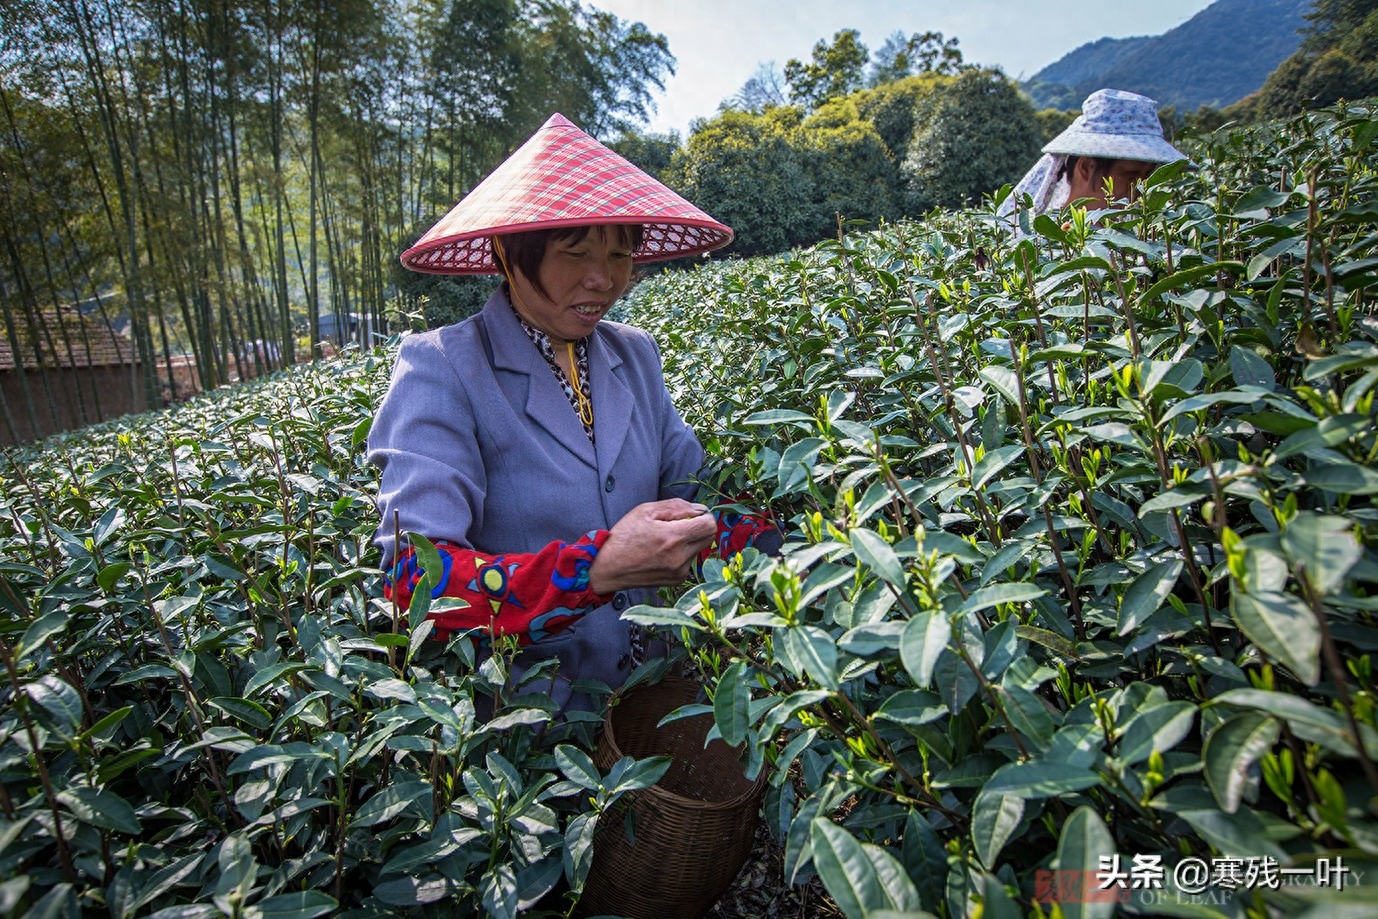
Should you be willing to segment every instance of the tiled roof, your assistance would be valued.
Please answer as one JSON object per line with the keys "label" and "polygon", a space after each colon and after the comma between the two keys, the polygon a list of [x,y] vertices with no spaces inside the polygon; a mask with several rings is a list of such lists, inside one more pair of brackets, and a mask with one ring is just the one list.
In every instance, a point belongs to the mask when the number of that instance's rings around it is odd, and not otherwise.
{"label": "tiled roof", "polygon": [[[43,365],[49,368],[122,365],[135,362],[133,346],[129,340],[119,335],[98,319],[87,319],[74,309],[50,310],[40,313],[41,320],[47,327],[47,335],[38,330]],[[28,325],[22,323],[15,329],[26,369],[37,369],[40,363],[34,352],[32,332]],[[16,364],[8,333],[0,326],[0,371],[13,370]],[[67,331],[64,339],[63,326]]]}

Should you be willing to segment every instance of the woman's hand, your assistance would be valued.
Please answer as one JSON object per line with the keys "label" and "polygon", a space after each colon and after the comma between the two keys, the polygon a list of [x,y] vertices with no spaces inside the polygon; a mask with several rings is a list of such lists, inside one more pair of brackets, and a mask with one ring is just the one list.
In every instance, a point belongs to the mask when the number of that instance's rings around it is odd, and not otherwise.
{"label": "woman's hand", "polygon": [[589,571],[589,588],[598,594],[609,595],[625,588],[667,586],[678,584],[686,578],[699,552],[711,544],[717,532],[717,522],[705,506],[674,498],[637,505],[614,525]]}

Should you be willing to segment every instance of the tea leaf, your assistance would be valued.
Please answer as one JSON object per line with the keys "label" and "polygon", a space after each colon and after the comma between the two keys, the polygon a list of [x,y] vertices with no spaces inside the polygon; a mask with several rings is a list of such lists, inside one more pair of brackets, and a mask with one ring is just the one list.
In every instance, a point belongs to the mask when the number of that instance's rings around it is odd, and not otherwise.
{"label": "tea leaf", "polygon": [[1119,612],[1118,634],[1123,636],[1133,632],[1140,624],[1159,610],[1174,587],[1184,567],[1181,559],[1170,559],[1154,565],[1135,578],[1121,597]]}
{"label": "tea leaf", "polygon": [[424,781],[409,781],[391,785],[378,791],[366,800],[353,814],[350,820],[351,827],[369,827],[381,822],[392,820],[413,805],[428,817],[431,812],[431,784]]}
{"label": "tea leaf", "polygon": [[797,626],[783,630],[784,653],[797,665],[797,672],[802,676],[805,671],[826,688],[833,689],[838,686],[837,667],[837,648],[832,638],[825,630],[812,626]]}
{"label": "tea leaf", "polygon": [[739,660],[728,667],[719,681],[714,697],[714,707],[715,721],[724,741],[730,746],[737,746],[745,741],[749,725],[750,690],[744,678],[745,664]]}
{"label": "tea leaf", "polygon": [[906,625],[900,639],[900,651],[902,663],[917,687],[923,688],[931,684],[934,669],[951,636],[951,626],[945,615],[938,611],[931,610],[920,613]]}
{"label": "tea leaf", "polygon": [[246,910],[246,916],[258,919],[311,919],[334,912],[338,906],[337,900],[319,891],[299,891],[286,894],[281,894],[264,899]]}
{"label": "tea leaf", "polygon": [[[1087,805],[1077,808],[1065,822],[1058,843],[1055,864],[1057,870],[1076,873],[1079,878],[1094,878],[1101,867],[1101,859],[1116,854],[1115,842],[1101,817]],[[1060,905],[1067,919],[1110,919],[1116,912],[1114,900],[1109,898],[1078,897],[1079,902],[1068,902]],[[1083,891],[1088,886],[1083,882]]]}
{"label": "tea leaf", "polygon": [[1235,346],[1229,352],[1229,363],[1235,383],[1239,386],[1257,386],[1270,391],[1276,388],[1276,377],[1270,365],[1254,351]]}
{"label": "tea leaf", "polygon": [[65,740],[72,738],[81,722],[83,714],[80,696],[72,686],[53,674],[47,674],[22,688],[30,701],[48,715],[47,725]]}
{"label": "tea leaf", "polygon": [[60,610],[49,613],[34,621],[25,631],[19,642],[17,658],[22,661],[32,653],[41,649],[45,643],[63,632],[66,627],[69,617],[65,611]]}
{"label": "tea leaf", "polygon": [[1010,795],[1028,799],[1052,797],[1093,787],[1101,782],[1100,776],[1089,770],[1064,763],[1031,761],[1024,763],[1010,763],[997,770],[984,785],[984,793]]}
{"label": "tea leaf", "polygon": [[1164,753],[1170,751],[1190,734],[1196,717],[1197,707],[1189,701],[1175,701],[1157,705],[1132,713],[1124,727],[1116,749],[1118,759],[1126,765],[1133,765],[1148,759],[1153,752]]}
{"label": "tea leaf", "polygon": [[58,799],[81,821],[103,829],[136,835],[142,832],[142,827],[132,806],[123,798],[108,790],[77,786],[58,793]]}
{"label": "tea leaf", "polygon": [[1004,604],[1023,604],[1047,595],[1048,590],[1033,583],[1023,582],[996,584],[981,588],[971,594],[962,604],[959,612],[968,614]]}
{"label": "tea leaf", "polygon": [[1318,625],[1310,610],[1298,598],[1279,592],[1266,592],[1255,594],[1236,593],[1231,596],[1231,615],[1247,637],[1268,655],[1285,664],[1301,680],[1309,685],[1317,683],[1320,677],[1319,657],[1321,638]]}
{"label": "tea leaf", "polygon": [[1231,718],[1219,725],[1206,739],[1202,755],[1205,766],[1205,776],[1222,810],[1233,814],[1238,808],[1245,789],[1255,781],[1250,774],[1256,762],[1273,747],[1280,735],[1281,725],[1276,719],[1259,712],[1245,712]]}
{"label": "tea leaf", "polygon": [[973,806],[971,836],[978,856],[986,866],[994,865],[1001,851],[1014,834],[1023,818],[1025,807],[1024,799],[1016,795],[983,790],[977,797]]}
{"label": "tea leaf", "polygon": [[840,910],[848,917],[863,917],[872,912],[882,910],[914,910],[919,908],[918,893],[895,858],[877,846],[863,844],[824,816],[813,820],[810,833],[814,864],[822,881]]}
{"label": "tea leaf", "polygon": [[563,743],[555,748],[555,761],[564,775],[584,789],[595,790],[601,786],[602,776],[589,755],[576,747]]}
{"label": "tea leaf", "polygon": [[1357,541],[1353,524],[1344,518],[1302,511],[1284,529],[1281,539],[1281,547],[1298,571],[1303,573],[1322,595],[1336,589],[1363,555],[1363,548]]}

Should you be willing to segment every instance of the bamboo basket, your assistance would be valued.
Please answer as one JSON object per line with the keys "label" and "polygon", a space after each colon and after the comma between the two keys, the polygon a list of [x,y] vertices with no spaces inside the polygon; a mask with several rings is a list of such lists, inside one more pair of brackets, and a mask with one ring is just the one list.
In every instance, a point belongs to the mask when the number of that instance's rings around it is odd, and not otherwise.
{"label": "bamboo basket", "polygon": [[[599,821],[590,872],[579,904],[583,915],[612,915],[643,919],[698,919],[707,913],[735,878],[752,849],[766,777],[764,769],[754,782],[746,778],[738,758],[740,751],[717,738],[705,748],[704,741],[714,721],[709,713],[656,727],[666,714],[698,699],[699,683],[675,679],[633,688],[609,709],[595,753],[595,762],[604,772],[623,756],[669,755],[674,763],[657,785],[630,793]],[[623,831],[628,807],[634,816],[634,845]]]}

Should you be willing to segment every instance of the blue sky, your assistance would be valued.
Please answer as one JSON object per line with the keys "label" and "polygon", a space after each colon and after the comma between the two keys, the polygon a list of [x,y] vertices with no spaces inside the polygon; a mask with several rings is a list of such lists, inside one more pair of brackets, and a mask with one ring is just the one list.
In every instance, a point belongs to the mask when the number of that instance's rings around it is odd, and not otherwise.
{"label": "blue sky", "polygon": [[676,73],[655,98],[659,110],[647,128],[654,132],[676,131],[685,136],[691,119],[712,116],[722,100],[734,94],[762,63],[773,61],[781,69],[790,58],[807,60],[815,43],[849,27],[859,29],[863,43],[874,52],[894,30],[909,33],[933,30],[958,39],[966,61],[1000,67],[1010,76],[1029,76],[1082,44],[1104,37],[1160,34],[1188,20],[1214,0],[840,0],[586,0],[626,20],[643,22],[653,31],[665,35],[677,60]]}

